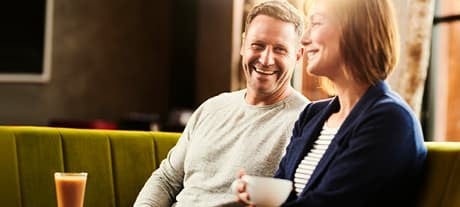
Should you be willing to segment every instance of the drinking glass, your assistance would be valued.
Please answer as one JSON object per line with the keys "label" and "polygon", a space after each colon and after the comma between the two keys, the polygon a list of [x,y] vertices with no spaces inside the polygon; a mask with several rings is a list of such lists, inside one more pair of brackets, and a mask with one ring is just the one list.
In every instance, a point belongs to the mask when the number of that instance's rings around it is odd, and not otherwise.
{"label": "drinking glass", "polygon": [[55,172],[54,175],[56,189],[56,193],[58,205],[58,207],[83,207],[85,191],[86,182],[88,173],[86,172]]}

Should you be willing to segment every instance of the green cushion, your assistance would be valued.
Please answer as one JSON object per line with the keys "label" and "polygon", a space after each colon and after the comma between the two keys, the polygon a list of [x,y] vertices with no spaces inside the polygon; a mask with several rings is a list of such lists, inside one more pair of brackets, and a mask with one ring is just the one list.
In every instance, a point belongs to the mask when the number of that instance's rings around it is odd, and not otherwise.
{"label": "green cushion", "polygon": [[0,130],[0,164],[1,168],[0,173],[0,188],[1,202],[10,206],[20,206],[21,204],[19,177],[17,161],[16,142],[13,132],[9,130]]}
{"label": "green cushion", "polygon": [[156,163],[155,159],[153,135],[146,132],[137,134],[129,133],[109,133],[112,151],[112,159],[114,176],[115,194],[117,206],[132,206],[138,193],[141,189],[148,178],[156,167]]}
{"label": "green cushion", "polygon": [[428,149],[424,183],[421,189],[420,201],[419,206],[422,207],[456,207],[460,206],[460,143],[452,142],[425,142]]}
{"label": "green cushion", "polygon": [[180,135],[179,133],[163,132],[152,132],[152,133],[155,138],[154,141],[155,139],[156,162],[158,166],[164,158],[166,158],[167,155],[170,149],[175,146],[176,142]]}
{"label": "green cushion", "polygon": [[14,127],[0,126],[0,184],[1,206],[15,207],[44,206],[57,206],[55,197],[54,172],[59,171],[88,171],[88,177],[85,196],[85,207],[123,206],[132,206],[142,186],[167,153],[176,143],[180,135],[179,133],[152,132],[109,130],[68,129],[62,128],[40,127]]}
{"label": "green cushion", "polygon": [[[124,206],[131,206],[144,183],[153,171],[167,155],[169,151],[176,143],[181,134],[177,133],[106,130],[69,129],[45,127],[12,127],[2,126],[0,130],[0,184],[1,206],[15,207],[44,206],[56,206],[55,190],[53,173],[57,171],[85,171],[89,173],[85,197],[85,207]],[[428,153],[424,181],[421,186],[421,192],[419,200],[419,207],[460,207],[460,143],[448,142],[426,142]]]}
{"label": "green cushion", "polygon": [[16,140],[17,148],[19,179],[20,182],[22,206],[56,206],[56,204],[53,172],[63,170],[63,161],[60,137],[58,131],[51,130],[29,129],[27,130],[15,130],[14,132]]}
{"label": "green cushion", "polygon": [[65,171],[72,172],[88,172],[85,201],[84,202],[86,206],[115,206],[115,192],[113,184],[113,175],[110,140],[106,134],[85,130],[60,130],[63,142],[62,143],[62,147],[64,155],[64,161]]}

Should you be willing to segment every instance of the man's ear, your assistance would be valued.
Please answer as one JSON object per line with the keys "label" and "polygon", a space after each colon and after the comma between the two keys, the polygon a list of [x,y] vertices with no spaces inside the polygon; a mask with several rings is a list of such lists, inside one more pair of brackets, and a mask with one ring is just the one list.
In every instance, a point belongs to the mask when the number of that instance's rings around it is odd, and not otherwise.
{"label": "man's ear", "polygon": [[303,57],[305,50],[306,49],[302,46],[301,45],[297,52],[296,56],[296,60],[298,61]]}
{"label": "man's ear", "polygon": [[245,32],[243,32],[241,36],[241,42],[240,51],[240,55],[243,55],[243,49],[245,42]]}

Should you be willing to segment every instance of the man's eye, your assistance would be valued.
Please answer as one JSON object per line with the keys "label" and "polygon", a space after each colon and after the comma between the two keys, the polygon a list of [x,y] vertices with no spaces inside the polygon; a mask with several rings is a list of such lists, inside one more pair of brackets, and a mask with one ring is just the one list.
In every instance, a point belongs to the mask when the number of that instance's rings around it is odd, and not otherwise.
{"label": "man's eye", "polygon": [[284,48],[276,47],[278,48],[273,49],[278,53],[283,54],[287,53],[287,50]]}
{"label": "man's eye", "polygon": [[260,44],[252,44],[251,47],[252,49],[259,50],[263,50],[264,48],[264,46]]}

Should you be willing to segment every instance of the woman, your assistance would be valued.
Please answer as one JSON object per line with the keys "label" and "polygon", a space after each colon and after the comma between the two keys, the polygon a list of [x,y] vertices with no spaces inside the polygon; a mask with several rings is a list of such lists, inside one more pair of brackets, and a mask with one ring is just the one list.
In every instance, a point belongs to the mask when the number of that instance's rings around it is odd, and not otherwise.
{"label": "woman", "polygon": [[[337,96],[328,100],[319,101],[308,105],[297,120],[290,143],[274,177],[292,180],[294,184],[294,189],[283,206],[331,207],[338,206],[411,206],[414,200],[415,192],[426,155],[423,136],[419,122],[408,106],[384,81],[395,67],[399,53],[397,27],[391,0],[312,0],[307,17],[308,21],[307,30],[302,41],[308,61],[306,68],[310,73],[327,79]],[[251,195],[246,192],[243,183],[239,188],[238,198],[242,202],[250,200]]]}

